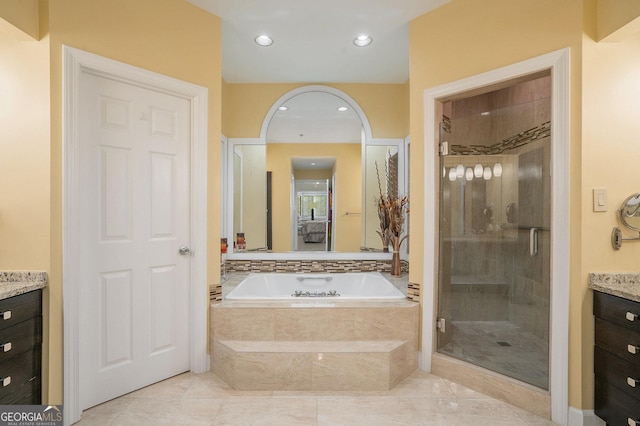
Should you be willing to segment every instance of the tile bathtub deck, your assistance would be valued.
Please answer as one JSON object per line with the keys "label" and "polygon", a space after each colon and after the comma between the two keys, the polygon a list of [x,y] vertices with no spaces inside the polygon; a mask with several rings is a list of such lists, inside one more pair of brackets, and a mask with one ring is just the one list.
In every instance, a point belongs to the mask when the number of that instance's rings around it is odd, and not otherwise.
{"label": "tile bathtub deck", "polygon": [[367,425],[431,425],[454,426],[460,425],[525,426],[555,425],[550,421],[536,416],[518,408],[427,373],[416,371],[392,390],[383,392],[272,392],[258,391],[246,392],[234,391],[213,373],[194,374],[185,373],[105,403],[85,411],[78,425],[157,425],[161,424],[180,425],[276,425],[280,426],[299,425]]}

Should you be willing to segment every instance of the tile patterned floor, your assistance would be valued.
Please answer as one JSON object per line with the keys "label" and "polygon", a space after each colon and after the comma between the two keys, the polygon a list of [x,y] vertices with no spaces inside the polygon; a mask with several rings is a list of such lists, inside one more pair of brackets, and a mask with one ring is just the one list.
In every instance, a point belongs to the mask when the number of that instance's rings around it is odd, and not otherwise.
{"label": "tile patterned floor", "polygon": [[232,390],[213,373],[195,374],[185,373],[87,410],[78,424],[82,426],[93,425],[268,425],[287,426],[291,425],[346,426],[430,425],[453,426],[461,425],[488,426],[550,426],[554,423],[507,404],[430,374],[417,371],[389,392],[242,392]]}
{"label": "tile patterned floor", "polygon": [[525,382],[544,389],[548,389],[549,363],[549,350],[547,342],[531,333],[524,331],[514,324],[507,321],[456,321],[451,323],[454,328],[453,340],[438,351],[454,357]]}

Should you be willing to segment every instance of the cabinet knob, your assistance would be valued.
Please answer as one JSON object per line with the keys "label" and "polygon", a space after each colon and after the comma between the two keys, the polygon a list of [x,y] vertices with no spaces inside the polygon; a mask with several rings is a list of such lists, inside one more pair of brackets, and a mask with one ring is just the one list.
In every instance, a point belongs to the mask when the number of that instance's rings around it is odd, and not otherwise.
{"label": "cabinet knob", "polygon": [[637,354],[640,349],[639,347],[631,344],[628,344],[627,347],[628,352],[632,354]]}
{"label": "cabinet knob", "polygon": [[5,352],[7,352],[11,350],[12,348],[12,344],[11,342],[7,342],[7,343],[0,345],[0,351]]}
{"label": "cabinet knob", "polygon": [[10,319],[12,315],[12,311],[8,310],[0,313],[0,318],[1,316],[2,320],[6,320]]}
{"label": "cabinet knob", "polygon": [[634,387],[635,388],[639,383],[640,385],[640,380],[637,380],[631,377],[627,377],[627,383],[630,387]]}
{"label": "cabinet knob", "polygon": [[630,426],[640,426],[640,421],[632,419],[633,418],[628,418],[627,420],[627,424]]}
{"label": "cabinet knob", "polygon": [[632,322],[638,319],[638,315],[631,312],[626,312],[625,317],[627,320]]}
{"label": "cabinet knob", "polygon": [[11,383],[11,376],[6,376],[8,377],[0,378],[0,382],[2,385],[2,387],[5,387],[10,385]]}

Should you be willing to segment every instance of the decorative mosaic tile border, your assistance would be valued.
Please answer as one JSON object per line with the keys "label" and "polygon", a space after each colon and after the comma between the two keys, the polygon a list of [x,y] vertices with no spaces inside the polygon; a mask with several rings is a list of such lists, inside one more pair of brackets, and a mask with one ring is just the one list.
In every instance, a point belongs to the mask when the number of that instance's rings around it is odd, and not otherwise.
{"label": "decorative mosaic tile border", "polygon": [[[225,267],[227,272],[273,272],[277,273],[298,272],[324,272],[335,273],[358,272],[376,272],[389,273],[391,270],[391,261],[385,260],[226,260]],[[409,265],[407,261],[401,261],[403,273],[408,273]]]}
{"label": "decorative mosaic tile border", "polygon": [[507,151],[523,146],[540,139],[551,136],[551,122],[548,121],[540,125],[532,128],[503,140],[493,145],[449,145],[450,155],[494,155],[501,154]]}

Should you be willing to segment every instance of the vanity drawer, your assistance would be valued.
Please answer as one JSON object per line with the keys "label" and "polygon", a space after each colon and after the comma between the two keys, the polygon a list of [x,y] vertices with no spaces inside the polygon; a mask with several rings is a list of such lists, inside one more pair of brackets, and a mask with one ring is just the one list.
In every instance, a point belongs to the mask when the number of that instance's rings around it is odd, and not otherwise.
{"label": "vanity drawer", "polygon": [[0,364],[0,405],[19,404],[40,404],[40,386],[41,351],[39,345],[35,349],[24,353]]}
{"label": "vanity drawer", "polygon": [[638,400],[636,403],[640,406],[640,364],[633,364],[611,353],[596,346],[594,350],[594,371],[596,376],[614,386]]}
{"label": "vanity drawer", "polygon": [[595,341],[596,345],[601,347],[634,364],[640,363],[640,333],[628,329],[603,320],[599,318],[595,318]]}
{"label": "vanity drawer", "polygon": [[42,336],[41,326],[42,322],[40,316],[28,320],[20,323],[12,327],[0,330],[0,362],[3,362],[15,356],[32,349],[36,345],[41,344]]}
{"label": "vanity drawer", "polygon": [[1,300],[0,301],[0,330],[10,327],[21,322],[41,315],[41,290],[37,290],[20,295]]}
{"label": "vanity drawer", "polygon": [[595,405],[594,412],[610,426],[624,426],[637,424],[640,425],[640,402],[632,397],[626,394],[610,384],[596,377],[595,384]]}
{"label": "vanity drawer", "polygon": [[630,300],[600,292],[594,292],[594,302],[593,311],[595,316],[640,333],[640,303]]}

